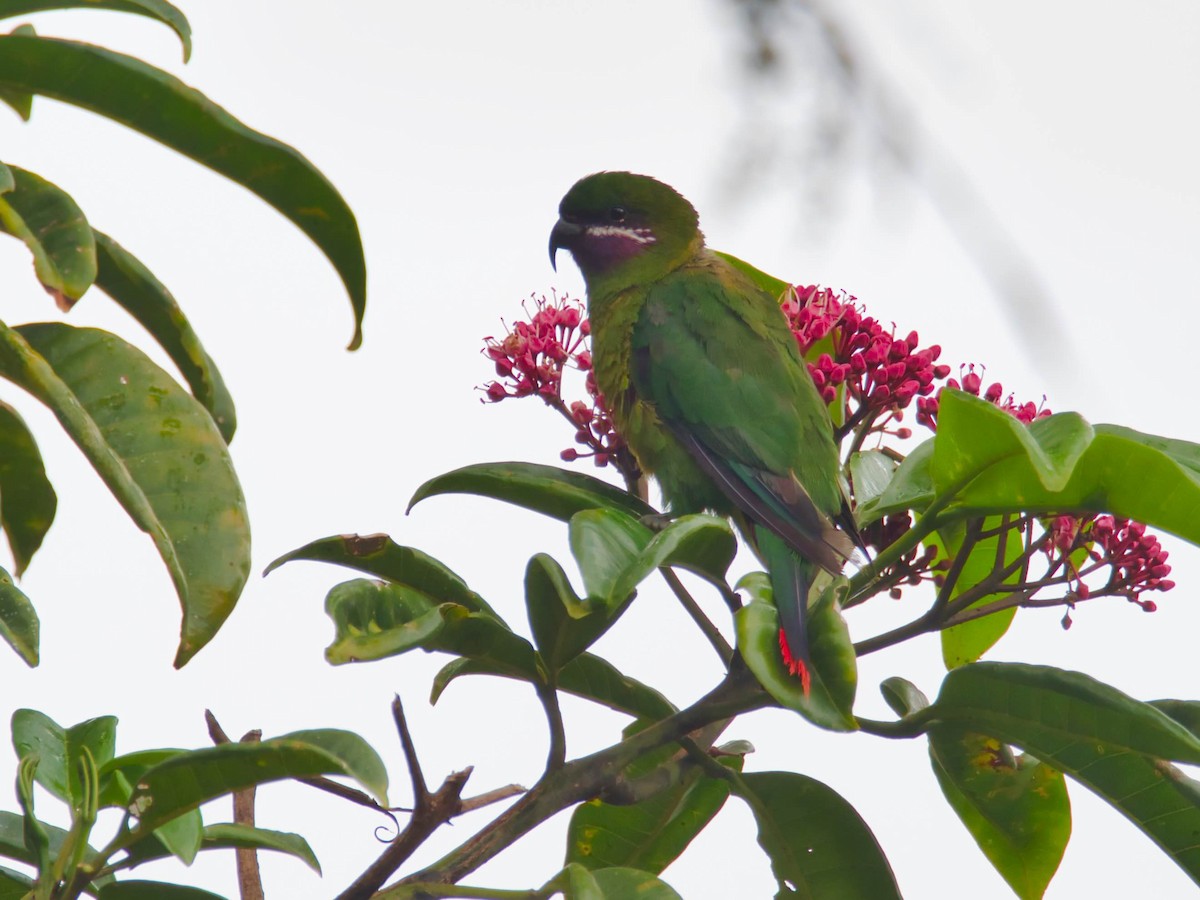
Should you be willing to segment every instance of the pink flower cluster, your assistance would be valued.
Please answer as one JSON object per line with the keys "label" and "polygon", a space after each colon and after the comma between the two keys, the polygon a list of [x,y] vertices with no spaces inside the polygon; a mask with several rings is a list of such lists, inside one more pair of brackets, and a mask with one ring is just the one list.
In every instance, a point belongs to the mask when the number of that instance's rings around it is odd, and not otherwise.
{"label": "pink flower cluster", "polygon": [[[531,297],[533,313],[525,303],[528,320],[516,322],[503,338],[487,337],[483,353],[493,361],[499,379],[484,386],[486,402],[497,402],[511,397],[538,396],[565,416],[576,428],[575,441],[585,449],[567,448],[559,454],[565,462],[591,456],[599,467],[618,458],[623,467],[633,465],[624,441],[614,428],[610,414],[596,385],[587,340],[591,330],[581,302],[552,292],[551,298]],[[562,399],[562,376],[567,366],[588,373],[584,385],[590,401],[574,400],[569,405]]]}
{"label": "pink flower cluster", "polygon": [[[1166,591],[1174,588],[1174,582],[1167,578],[1171,571],[1167,552],[1155,536],[1146,532],[1144,524],[1110,515],[1101,515],[1086,519],[1060,515],[1053,521],[1044,550],[1052,561],[1056,559],[1067,568],[1074,599],[1086,600],[1094,593],[1124,596],[1147,612],[1153,612],[1158,608],[1154,601],[1140,599],[1143,593],[1149,591]],[[1099,588],[1091,588],[1083,581],[1084,577],[1105,568],[1109,570],[1109,580]],[[1072,559],[1081,548],[1086,552],[1089,561],[1080,566]]]}
{"label": "pink flower cluster", "polygon": [[884,412],[892,413],[886,421],[901,420],[903,409],[915,398],[929,396],[935,389],[934,380],[946,378],[950,371],[949,366],[935,364],[942,349],[937,345],[918,350],[919,336],[915,330],[902,339],[895,336],[895,325],[888,331],[874,318],[866,316],[854,297],[812,285],[794,288],[781,306],[803,354],[808,358],[814,351],[819,353],[815,362],[808,362],[809,370],[826,403],[833,403],[844,385],[846,410],[840,434],[846,433],[865,421],[871,421]]}
{"label": "pink flower cluster", "polygon": [[[962,380],[948,379],[946,387],[960,390],[987,400],[1001,409],[1011,414],[1024,424],[1028,425],[1036,419],[1051,415],[1051,411],[1045,407],[1045,398],[1040,406],[1029,401],[1019,405],[1015,402],[1011,393],[1004,395],[1003,386],[998,382],[991,383],[982,393],[982,377],[975,370],[974,364],[959,370]],[[919,398],[917,402],[917,422],[936,432],[937,418],[941,388],[935,396]]]}

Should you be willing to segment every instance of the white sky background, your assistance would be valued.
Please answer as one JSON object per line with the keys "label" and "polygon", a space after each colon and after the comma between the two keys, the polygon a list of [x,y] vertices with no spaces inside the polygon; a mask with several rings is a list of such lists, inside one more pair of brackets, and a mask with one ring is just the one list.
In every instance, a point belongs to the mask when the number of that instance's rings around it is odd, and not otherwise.
{"label": "white sky background", "polygon": [[[136,254],[174,291],[230,383],[242,423],[232,448],[252,512],[256,572],[280,553],[330,533],[384,531],[445,561],[517,626],[524,622],[521,580],[526,558],[544,549],[571,567],[563,526],[519,510],[469,496],[434,498],[404,517],[407,498],[424,479],[470,462],[511,459],[554,462],[571,432],[532,400],[482,407],[473,388],[490,377],[479,340],[519,314],[522,297],[554,287],[582,295],[582,282],[565,254],[555,276],[545,251],[559,198],[577,177],[602,168],[644,171],[675,185],[697,205],[710,243],[796,282],[821,282],[853,292],[877,315],[944,347],[943,362],[980,362],[1017,397],[1154,432],[1200,441],[1193,414],[1195,266],[1200,210],[1195,94],[1200,75],[1200,12],[1184,0],[1128,5],[1071,2],[848,4],[846,17],[883,74],[906,97],[1039,267],[1070,333],[1050,336],[1073,351],[1074,366],[1028,354],[1024,335],[1044,322],[1013,322],[926,204],[899,180],[875,192],[870,178],[854,179],[828,212],[798,206],[802,185],[777,178],[733,204],[727,179],[741,86],[724,6],[713,3],[348,3],[212,0],[184,5],[196,33],[193,63],[182,67],[176,40],[162,25],[119,14],[48,14],[33,19],[41,33],[88,39],[174,71],[253,127],[297,146],[332,179],[360,218],[370,278],[364,349],[349,355],[350,309],[332,269],[301,233],[252,195],[124,128],[39,98],[28,126],[0,110],[5,160],[34,170],[73,194],[93,222]],[[445,660],[423,654],[332,670],[321,657],[333,631],[321,608],[325,591],[349,572],[296,563],[263,580],[254,575],[226,629],[181,673],[170,669],[180,618],[169,580],[148,539],[132,526],[46,412],[16,397],[37,432],[60,497],[59,518],[22,584],[42,615],[42,666],[34,671],[0,651],[4,711],[32,705],[64,724],[109,712],[121,716],[117,750],[208,744],[201,713],[210,706],[230,733],[338,726],[361,732],[389,759],[395,804],[410,799],[387,704],[395,691],[404,697],[429,781],[475,764],[468,794],[536,778],[545,754],[544,724],[530,688],[501,680],[462,680],[429,708],[428,681]],[[749,769],[797,768],[830,784],[857,806],[884,848],[907,897],[1012,897],[940,796],[922,743],[823,734],[791,714],[760,712],[740,719],[727,735],[755,743]],[[1196,659],[1198,555],[1171,544],[1177,587],[1150,617],[1117,599],[1082,606],[1068,634],[1055,610],[1023,615],[990,657],[1080,668],[1140,698],[1200,697]],[[1121,816],[1073,784],[1074,836],[1048,896],[1193,896],[1193,883]],[[380,852],[373,816],[296,785],[259,791],[259,825],[306,834],[326,869],[321,882],[294,860],[263,854],[268,897],[330,897]],[[683,705],[719,680],[715,659],[668,597],[650,589],[596,649]],[[774,884],[745,809],[734,799],[665,877],[684,897],[771,896]],[[899,673],[934,695],[942,673],[936,638],[867,657],[860,668],[860,711],[884,718],[877,682]],[[474,884],[538,886],[560,866],[564,815],[470,878]],[[32,276],[23,246],[0,244],[6,322],[59,318]],[[625,718],[566,699],[570,754],[610,744]],[[927,599],[915,593],[850,616],[858,639],[916,616]],[[146,347],[137,328],[97,292],[84,298],[68,321],[115,329]],[[183,878],[233,896],[232,856],[204,856]],[[496,807],[441,830],[413,863],[431,862],[485,823]],[[135,874],[176,878],[173,862]],[[229,816],[224,802],[206,812],[209,822]],[[705,593],[701,601],[719,619],[722,604]],[[0,773],[15,771],[6,749]]]}

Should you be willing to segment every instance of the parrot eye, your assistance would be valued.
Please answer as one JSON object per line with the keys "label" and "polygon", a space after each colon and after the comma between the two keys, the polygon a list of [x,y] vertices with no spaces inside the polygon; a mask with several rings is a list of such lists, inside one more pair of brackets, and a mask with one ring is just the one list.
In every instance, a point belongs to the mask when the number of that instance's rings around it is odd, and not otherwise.
{"label": "parrot eye", "polygon": [[609,211],[609,217],[611,222],[615,224],[620,224],[624,222],[626,217],[626,211],[624,207],[618,206],[614,206]]}

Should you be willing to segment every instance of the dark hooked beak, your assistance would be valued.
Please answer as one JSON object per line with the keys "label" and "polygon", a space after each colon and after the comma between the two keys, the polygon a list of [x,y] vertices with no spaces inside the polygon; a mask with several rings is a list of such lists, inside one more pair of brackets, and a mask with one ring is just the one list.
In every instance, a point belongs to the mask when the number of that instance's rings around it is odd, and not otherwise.
{"label": "dark hooked beak", "polygon": [[579,225],[560,218],[552,229],[549,242],[549,254],[552,267],[556,272],[556,253],[560,248],[572,250],[575,238],[582,234],[583,228]]}

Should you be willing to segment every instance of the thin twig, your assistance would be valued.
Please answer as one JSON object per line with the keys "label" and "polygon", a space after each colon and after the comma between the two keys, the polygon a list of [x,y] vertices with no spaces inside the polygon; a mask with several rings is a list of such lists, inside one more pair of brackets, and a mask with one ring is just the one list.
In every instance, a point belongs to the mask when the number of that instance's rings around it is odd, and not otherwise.
{"label": "thin twig", "polygon": [[565,730],[556,687],[552,684],[537,683],[535,688],[547,719],[549,734],[549,745],[545,771],[550,772],[559,769],[564,765],[566,757],[566,745]]}
{"label": "thin twig", "polygon": [[707,616],[674,571],[668,567],[661,567],[659,571],[685,610],[717,653],[726,669],[733,657],[733,649],[713,623]]}
{"label": "thin twig", "polygon": [[396,694],[393,699],[392,708],[393,717],[402,746],[410,776],[414,798],[414,811],[419,811],[423,804],[427,802],[430,796],[417,753],[405,716],[400,696]]}
{"label": "thin twig", "polygon": [[523,786],[515,783],[488,791],[461,801],[459,814],[464,814],[504,800],[514,796],[519,796],[528,790]]}

